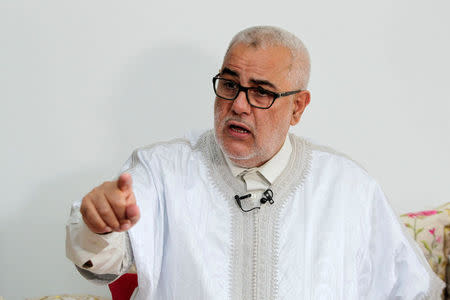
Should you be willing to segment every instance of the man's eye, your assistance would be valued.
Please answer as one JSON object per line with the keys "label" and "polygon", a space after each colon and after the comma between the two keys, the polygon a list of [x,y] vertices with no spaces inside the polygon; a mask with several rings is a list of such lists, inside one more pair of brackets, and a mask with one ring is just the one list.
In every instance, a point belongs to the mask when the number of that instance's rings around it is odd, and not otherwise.
{"label": "man's eye", "polygon": [[270,94],[270,92],[260,87],[258,87],[256,91],[257,91],[258,96],[263,96],[261,97],[269,96]]}
{"label": "man's eye", "polygon": [[228,89],[236,89],[237,85],[235,82],[231,81],[225,81],[223,84],[224,87]]}

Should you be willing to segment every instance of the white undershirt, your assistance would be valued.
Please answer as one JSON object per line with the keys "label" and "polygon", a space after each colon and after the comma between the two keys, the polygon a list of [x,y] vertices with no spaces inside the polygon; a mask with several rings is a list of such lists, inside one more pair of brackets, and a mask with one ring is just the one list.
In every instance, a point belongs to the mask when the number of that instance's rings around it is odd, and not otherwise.
{"label": "white undershirt", "polygon": [[[125,234],[115,232],[104,235],[99,235],[91,232],[83,222],[79,211],[73,211],[70,219],[66,227],[66,255],[70,259],[78,266],[91,272],[98,274],[121,274],[122,259],[125,254]],[[258,206],[263,192],[268,189],[287,166],[292,151],[292,147],[288,134],[284,143],[280,150],[268,161],[260,167],[250,168],[243,168],[236,165],[225,156],[229,167],[233,176],[242,178],[246,185],[247,192],[251,193],[251,197],[244,200],[247,207],[253,207]],[[90,260],[93,266],[87,267],[82,267]]]}

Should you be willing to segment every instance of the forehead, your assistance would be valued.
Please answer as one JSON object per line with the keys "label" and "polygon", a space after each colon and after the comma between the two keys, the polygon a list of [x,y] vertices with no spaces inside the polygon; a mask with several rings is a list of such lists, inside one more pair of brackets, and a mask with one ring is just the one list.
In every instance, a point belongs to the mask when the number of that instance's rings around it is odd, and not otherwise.
{"label": "forehead", "polygon": [[290,51],[285,47],[279,46],[256,47],[240,43],[239,44],[233,45],[224,60],[222,69],[227,68],[239,74],[240,80],[247,81],[251,79],[259,79],[273,81],[279,84],[283,85],[282,82],[287,80],[287,75],[290,69],[292,61],[292,57]]}

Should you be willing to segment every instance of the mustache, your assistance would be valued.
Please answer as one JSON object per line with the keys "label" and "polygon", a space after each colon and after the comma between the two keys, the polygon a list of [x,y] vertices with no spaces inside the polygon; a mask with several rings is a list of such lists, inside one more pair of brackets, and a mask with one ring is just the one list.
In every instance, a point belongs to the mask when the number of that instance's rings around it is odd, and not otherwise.
{"label": "mustache", "polygon": [[223,122],[223,124],[227,124],[228,122],[233,121],[242,123],[248,127],[253,133],[254,131],[254,126],[250,124],[241,118],[234,116],[233,116],[226,118]]}

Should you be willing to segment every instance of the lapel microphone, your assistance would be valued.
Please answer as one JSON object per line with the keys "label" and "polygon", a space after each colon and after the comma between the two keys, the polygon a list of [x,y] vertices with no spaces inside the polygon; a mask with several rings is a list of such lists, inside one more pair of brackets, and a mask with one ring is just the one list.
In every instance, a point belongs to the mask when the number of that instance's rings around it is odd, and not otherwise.
{"label": "lapel microphone", "polygon": [[273,192],[270,188],[263,192],[263,196],[260,200],[261,204],[268,202],[271,204],[275,203],[274,202],[273,197]]}
{"label": "lapel microphone", "polygon": [[[260,206],[257,206],[247,210],[243,209],[242,205],[241,200],[249,198],[253,195],[251,194],[247,194],[242,196],[236,195],[234,197],[236,202],[239,207],[243,212],[247,212],[251,211],[255,209],[260,209]],[[271,189],[267,189],[267,190],[263,192],[262,197],[260,200],[261,205],[262,204],[264,204],[267,202],[269,202],[271,204],[275,203],[274,202],[273,197],[273,192]]]}

